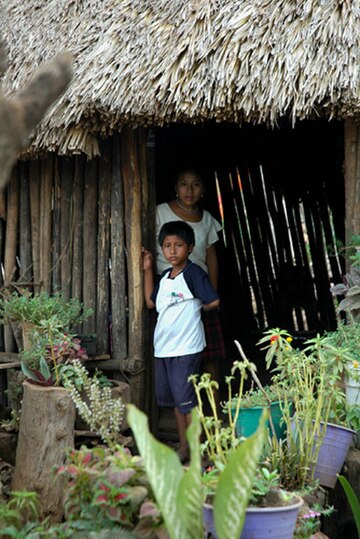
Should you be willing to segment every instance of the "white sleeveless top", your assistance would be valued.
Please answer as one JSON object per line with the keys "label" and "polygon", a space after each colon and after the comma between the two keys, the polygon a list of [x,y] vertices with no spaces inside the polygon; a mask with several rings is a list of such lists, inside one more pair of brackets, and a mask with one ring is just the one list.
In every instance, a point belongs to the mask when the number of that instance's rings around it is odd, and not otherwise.
{"label": "white sleeveless top", "polygon": [[195,245],[189,259],[200,266],[204,271],[208,271],[206,264],[206,249],[219,240],[218,233],[222,228],[220,224],[208,211],[204,210],[201,221],[197,222],[186,221],[177,216],[172,210],[167,202],[157,205],[156,212],[156,271],[159,276],[165,269],[169,268],[169,264],[165,259],[163,255],[162,250],[158,243],[158,238],[161,227],[167,222],[172,221],[185,221],[193,228],[195,235]]}

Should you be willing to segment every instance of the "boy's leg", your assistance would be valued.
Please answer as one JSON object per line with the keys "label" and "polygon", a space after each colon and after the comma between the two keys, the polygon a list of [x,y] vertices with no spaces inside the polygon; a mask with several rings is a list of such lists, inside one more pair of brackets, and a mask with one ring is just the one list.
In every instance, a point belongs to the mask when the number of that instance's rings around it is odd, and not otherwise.
{"label": "boy's leg", "polygon": [[186,430],[191,421],[191,409],[195,407],[197,403],[196,394],[192,382],[188,381],[189,376],[195,374],[199,374],[201,367],[201,352],[189,355],[176,357],[171,359],[171,368],[169,374],[169,382],[176,405],[174,410],[179,437],[180,445],[178,452],[180,458],[183,462],[189,459],[189,450],[186,438]]}
{"label": "boy's leg", "polygon": [[186,439],[186,431],[191,421],[191,414],[189,413],[185,414],[181,413],[178,408],[174,408],[174,410],[176,421],[179,438],[180,445],[178,451],[178,455],[181,461],[184,462],[189,459],[189,450],[188,443]]}

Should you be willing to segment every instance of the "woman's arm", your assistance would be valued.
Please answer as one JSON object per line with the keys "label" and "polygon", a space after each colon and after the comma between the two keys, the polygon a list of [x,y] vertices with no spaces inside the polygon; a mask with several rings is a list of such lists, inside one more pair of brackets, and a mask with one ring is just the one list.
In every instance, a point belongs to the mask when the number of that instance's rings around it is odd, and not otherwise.
{"label": "woman's arm", "polygon": [[216,248],[214,243],[207,248],[206,253],[206,263],[208,270],[208,274],[210,282],[214,290],[217,291],[218,289],[218,264]]}

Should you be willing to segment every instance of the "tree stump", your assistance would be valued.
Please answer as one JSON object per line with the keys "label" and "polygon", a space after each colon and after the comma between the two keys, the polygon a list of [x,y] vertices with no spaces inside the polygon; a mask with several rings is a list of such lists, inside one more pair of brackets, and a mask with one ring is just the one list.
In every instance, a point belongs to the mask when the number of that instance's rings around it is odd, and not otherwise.
{"label": "tree stump", "polygon": [[64,464],[66,457],[65,449],[74,447],[74,436],[75,408],[69,393],[66,389],[57,387],[43,387],[24,382],[23,386],[24,391],[14,474],[12,486],[12,490],[20,491],[24,490],[37,492],[41,503],[42,518],[49,516],[52,523],[61,521],[63,514],[63,478],[55,475],[54,468]]}

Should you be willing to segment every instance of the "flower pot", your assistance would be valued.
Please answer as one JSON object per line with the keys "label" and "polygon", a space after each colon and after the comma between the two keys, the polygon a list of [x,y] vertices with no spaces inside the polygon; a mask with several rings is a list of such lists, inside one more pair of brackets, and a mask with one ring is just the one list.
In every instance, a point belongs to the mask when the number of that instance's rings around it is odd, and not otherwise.
{"label": "flower pot", "polygon": [[354,405],[360,406],[360,363],[356,362],[349,362],[347,365],[347,372],[345,382],[345,389],[347,403],[351,406]]}
{"label": "flower pot", "polygon": [[[244,408],[240,409],[236,424],[236,432],[239,437],[249,437],[256,432],[264,407],[257,406],[250,408]],[[279,440],[284,438],[286,430],[286,426],[282,419],[283,415],[281,409],[279,401],[271,403],[270,412],[276,435]],[[236,410],[232,410],[233,418]],[[269,427],[269,422],[267,422],[267,426]]]}
{"label": "flower pot", "polygon": [[314,478],[319,479],[320,485],[331,488],[334,488],[337,480],[337,474],[339,474],[345,461],[350,445],[355,435],[355,431],[344,427],[328,423],[326,428],[326,432],[319,451],[317,462],[315,468]]}
{"label": "flower pot", "polygon": [[[298,512],[304,501],[295,495],[291,505],[272,507],[247,507],[246,514],[243,530],[239,539],[292,539],[294,534]],[[210,532],[215,539],[218,539],[215,529],[213,515],[213,506],[204,503],[203,509],[205,536]]]}

